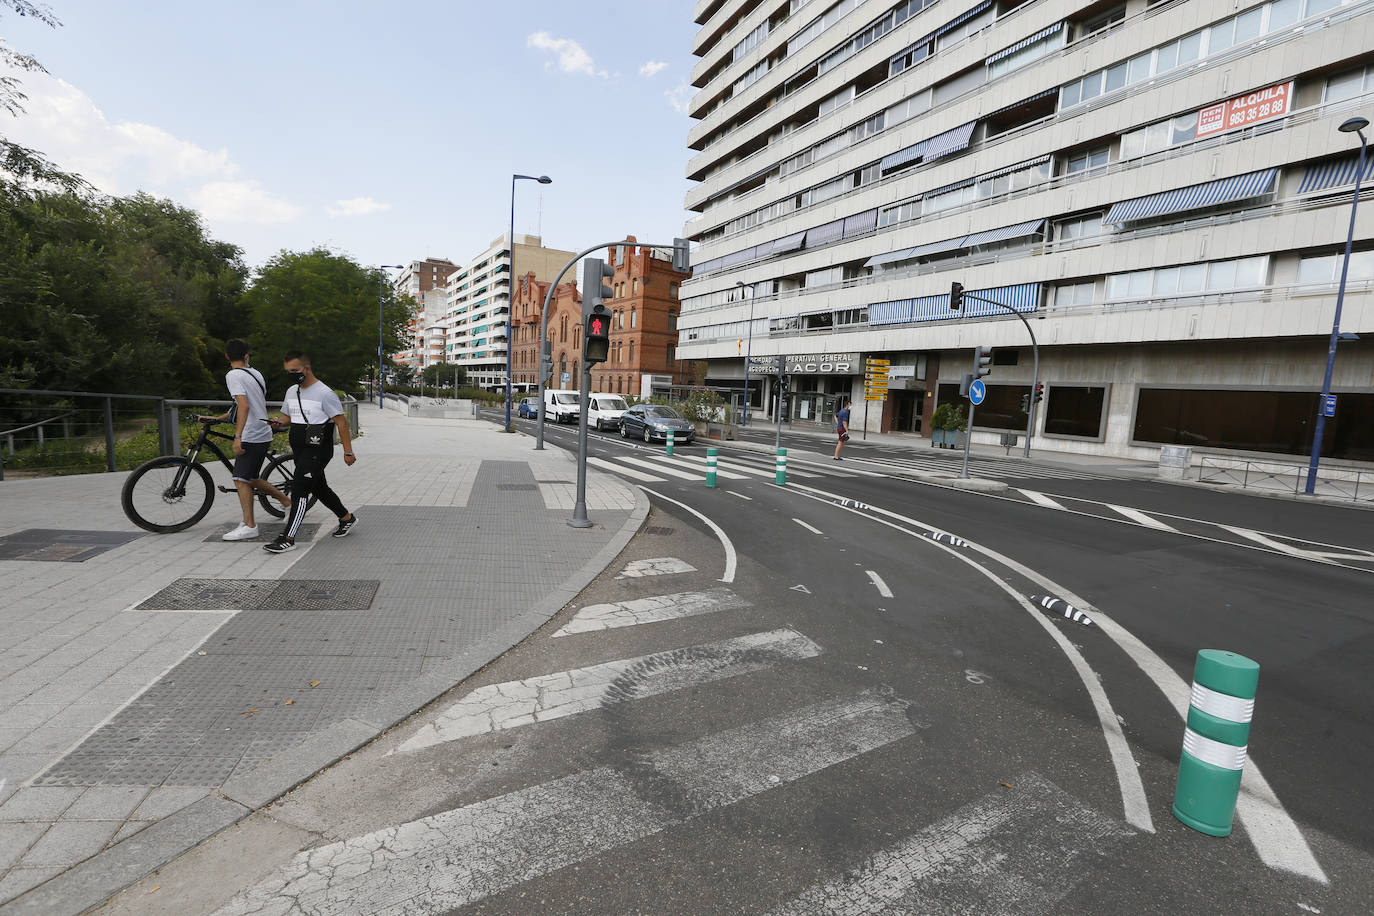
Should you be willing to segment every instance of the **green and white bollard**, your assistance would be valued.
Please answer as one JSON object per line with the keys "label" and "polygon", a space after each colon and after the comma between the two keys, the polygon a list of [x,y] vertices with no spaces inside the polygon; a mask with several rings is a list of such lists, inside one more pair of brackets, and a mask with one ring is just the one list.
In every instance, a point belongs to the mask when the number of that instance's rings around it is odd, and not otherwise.
{"label": "green and white bollard", "polygon": [[708,448],[706,458],[706,485],[709,489],[717,487],[717,472],[718,450],[715,448]]}
{"label": "green and white bollard", "polygon": [[787,456],[786,458],[787,449],[783,448],[779,448],[777,452],[776,465],[775,484],[779,486],[785,486],[786,482]]}
{"label": "green and white bollard", "polygon": [[1248,745],[1248,739],[1259,675],[1259,665],[1250,659],[1225,650],[1205,649],[1198,652],[1196,662],[1173,809],[1174,816],[1187,826],[1210,836],[1226,836],[1231,833]]}
{"label": "green and white bollard", "polygon": [[667,432],[665,441],[666,443],[666,455],[670,456],[674,456],[674,431],[670,429]]}

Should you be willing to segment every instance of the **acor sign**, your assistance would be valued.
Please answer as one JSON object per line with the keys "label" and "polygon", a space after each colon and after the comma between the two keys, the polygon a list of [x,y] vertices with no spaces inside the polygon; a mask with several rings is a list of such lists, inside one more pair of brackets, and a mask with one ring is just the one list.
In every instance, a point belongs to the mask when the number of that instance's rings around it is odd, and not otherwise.
{"label": "acor sign", "polygon": [[858,353],[831,353],[796,355],[787,355],[786,362],[788,374],[857,374],[856,366],[859,362]]}

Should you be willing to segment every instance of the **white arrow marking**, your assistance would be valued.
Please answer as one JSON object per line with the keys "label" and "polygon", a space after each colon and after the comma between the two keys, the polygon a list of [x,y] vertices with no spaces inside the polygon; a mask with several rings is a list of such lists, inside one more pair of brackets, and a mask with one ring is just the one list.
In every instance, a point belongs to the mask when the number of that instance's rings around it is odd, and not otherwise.
{"label": "white arrow marking", "polygon": [[797,591],[806,594],[811,594],[810,590],[803,584],[798,584],[798,585],[791,587],[790,590]]}

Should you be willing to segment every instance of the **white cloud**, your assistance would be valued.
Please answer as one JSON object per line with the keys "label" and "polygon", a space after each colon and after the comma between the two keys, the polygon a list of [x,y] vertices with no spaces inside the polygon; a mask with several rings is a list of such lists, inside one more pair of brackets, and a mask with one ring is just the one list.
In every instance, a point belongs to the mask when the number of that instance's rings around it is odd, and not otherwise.
{"label": "white cloud", "polygon": [[672,89],[664,92],[664,96],[668,99],[669,104],[680,114],[687,114],[690,101],[693,95],[693,88],[684,80]]}
{"label": "white cloud", "polygon": [[192,204],[211,222],[257,223],[261,224],[289,222],[299,218],[303,208],[271,195],[255,180],[211,182],[191,192],[188,196]]}
{"label": "white cloud", "polygon": [[605,79],[610,77],[609,73],[604,69],[597,67],[593,59],[580,44],[570,39],[556,38],[547,32],[543,31],[530,34],[527,39],[527,47],[549,52],[556,54],[556,61],[547,61],[546,68],[551,69],[555,66],[564,73],[573,74],[579,73]]}
{"label": "white cloud", "polygon": [[666,62],[660,61],[648,61],[639,68],[639,74],[644,77],[648,78],[652,78],[670,65]]}
{"label": "white cloud", "polygon": [[335,205],[326,209],[327,215],[331,218],[358,216],[385,211],[391,208],[390,204],[377,201],[370,197],[358,197],[350,199],[335,201]]}

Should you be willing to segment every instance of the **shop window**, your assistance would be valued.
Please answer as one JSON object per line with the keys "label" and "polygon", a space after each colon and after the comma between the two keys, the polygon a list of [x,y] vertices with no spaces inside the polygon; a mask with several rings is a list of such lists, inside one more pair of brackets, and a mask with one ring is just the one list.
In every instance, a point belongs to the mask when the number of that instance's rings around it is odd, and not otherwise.
{"label": "shop window", "polygon": [[1102,387],[1088,387],[1053,385],[1048,388],[1045,403],[1045,434],[1051,435],[1073,436],[1098,439],[1102,434],[1102,420],[1106,389]]}
{"label": "shop window", "polygon": [[[1319,396],[1316,392],[1266,391],[1231,391],[1211,389],[1142,389],[1138,396],[1133,438],[1136,442],[1186,445],[1192,447],[1302,455],[1309,455]],[[1374,394],[1340,393],[1337,414],[1328,423],[1321,455],[1332,458],[1369,461],[1374,458]]]}

